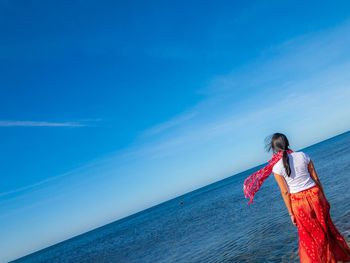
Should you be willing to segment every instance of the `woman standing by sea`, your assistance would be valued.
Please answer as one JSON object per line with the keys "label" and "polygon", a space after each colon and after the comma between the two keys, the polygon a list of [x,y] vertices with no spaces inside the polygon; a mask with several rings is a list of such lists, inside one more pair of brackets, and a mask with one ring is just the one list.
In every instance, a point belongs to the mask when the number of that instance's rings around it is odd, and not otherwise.
{"label": "woman standing by sea", "polygon": [[298,229],[299,243],[299,255],[301,263],[327,263],[350,262],[350,248],[343,236],[339,233],[330,216],[330,205],[326,198],[323,188],[316,171],[313,163],[309,155],[301,151],[295,152],[289,148],[289,142],[286,136],[281,133],[274,133],[268,140],[266,145],[267,151],[273,150],[273,155],[266,166],[249,176],[244,182],[243,190],[246,197],[250,198],[249,204],[253,203],[253,198],[255,194],[259,189],[266,178],[272,173],[279,187],[290,217],[292,222]]}

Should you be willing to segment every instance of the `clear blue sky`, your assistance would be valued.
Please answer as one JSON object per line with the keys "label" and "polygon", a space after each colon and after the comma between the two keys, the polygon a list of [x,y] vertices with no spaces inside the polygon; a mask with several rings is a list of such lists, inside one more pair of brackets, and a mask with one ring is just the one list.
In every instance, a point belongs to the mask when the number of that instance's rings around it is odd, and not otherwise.
{"label": "clear blue sky", "polygon": [[264,152],[264,138],[274,132],[283,132],[289,137],[292,149],[299,149],[350,129],[350,87],[350,1],[325,2],[310,1],[123,1],[1,1],[0,6],[0,177],[0,262],[16,258],[126,216],[267,161],[271,154]]}

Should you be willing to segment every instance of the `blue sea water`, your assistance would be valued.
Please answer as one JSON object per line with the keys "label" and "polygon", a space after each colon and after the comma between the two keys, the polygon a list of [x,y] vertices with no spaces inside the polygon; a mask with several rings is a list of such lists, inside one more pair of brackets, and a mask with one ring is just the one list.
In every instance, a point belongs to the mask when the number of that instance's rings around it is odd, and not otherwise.
{"label": "blue sea water", "polygon": [[[255,203],[248,207],[242,191],[242,185],[245,178],[250,174],[266,164],[266,163],[196,190],[132,215],[13,261],[17,263],[64,262],[132,263],[165,262],[189,263],[196,262],[200,263],[229,262],[299,262],[298,253],[298,239],[297,230],[291,223],[277,184],[272,175],[267,179],[255,198]],[[347,240],[350,241],[350,131],[302,149],[293,149],[303,151],[309,154],[315,165],[331,207],[331,215],[334,223]]]}

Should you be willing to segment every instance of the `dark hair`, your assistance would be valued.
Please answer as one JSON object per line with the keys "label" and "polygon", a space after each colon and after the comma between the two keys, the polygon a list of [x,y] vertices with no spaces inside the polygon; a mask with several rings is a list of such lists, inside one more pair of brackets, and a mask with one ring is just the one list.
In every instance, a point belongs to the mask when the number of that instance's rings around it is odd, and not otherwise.
{"label": "dark hair", "polygon": [[288,150],[289,142],[287,138],[284,134],[280,133],[275,133],[271,135],[270,135],[265,138],[265,148],[268,152],[272,149],[274,153],[278,153],[277,152],[282,150],[283,151],[283,155],[282,160],[283,158],[283,164],[285,168],[286,172],[288,176],[289,177],[291,173],[288,154],[287,154],[286,150]]}

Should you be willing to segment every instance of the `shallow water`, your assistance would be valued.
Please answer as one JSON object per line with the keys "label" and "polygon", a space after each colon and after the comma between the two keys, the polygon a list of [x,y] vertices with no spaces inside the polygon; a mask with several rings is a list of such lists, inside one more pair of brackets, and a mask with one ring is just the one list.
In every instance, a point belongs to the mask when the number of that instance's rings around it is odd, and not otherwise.
{"label": "shallow water", "polygon": [[[242,191],[242,185],[245,178],[265,164],[263,164],[246,171],[217,182],[99,228],[65,241],[12,262],[75,262],[121,262],[125,263],[170,262],[184,263],[195,262],[299,262],[297,229],[291,224],[290,219],[277,185],[272,176],[267,179],[255,198],[252,206],[248,207]],[[350,131],[300,150],[309,154],[315,165],[331,207],[331,215],[334,223],[349,242],[350,240],[350,179]]]}

